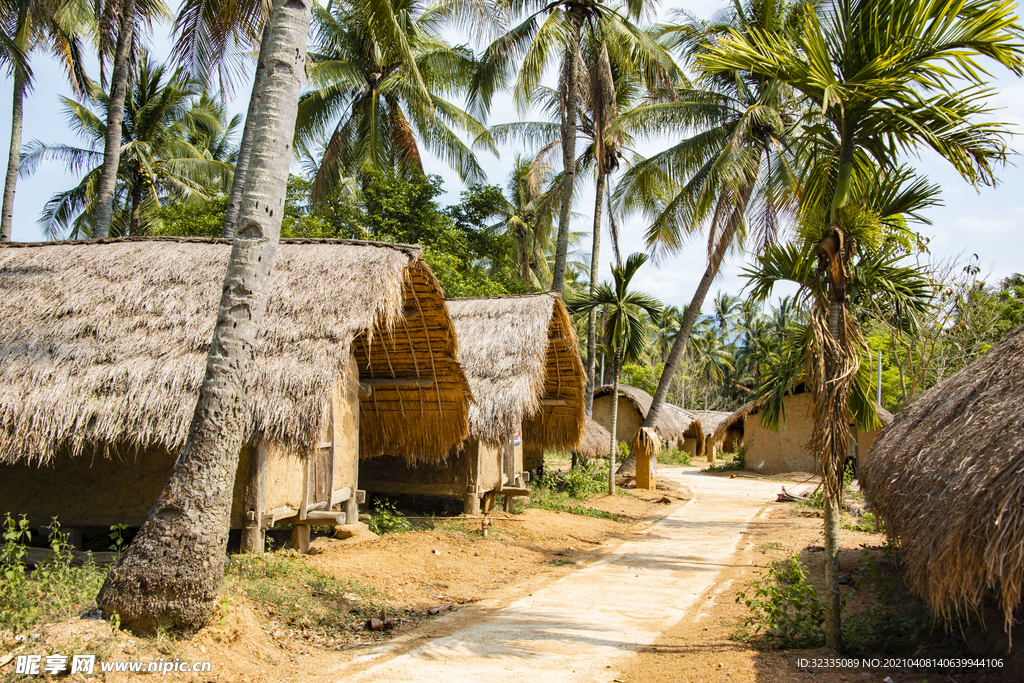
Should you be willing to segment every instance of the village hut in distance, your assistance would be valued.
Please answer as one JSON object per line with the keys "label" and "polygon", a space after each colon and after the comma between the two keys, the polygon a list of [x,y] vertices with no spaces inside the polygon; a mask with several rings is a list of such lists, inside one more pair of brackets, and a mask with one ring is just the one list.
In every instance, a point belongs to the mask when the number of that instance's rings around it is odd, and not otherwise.
{"label": "village hut in distance", "polygon": [[527,494],[523,454],[548,449],[576,450],[583,435],[585,374],[579,355],[577,337],[561,297],[552,293],[535,294],[448,300],[448,306],[460,344],[459,360],[469,381],[475,402],[469,409],[469,440],[446,453],[446,462],[411,463],[387,456],[362,463],[361,484],[367,491],[385,494],[412,494],[463,499],[466,514],[477,514],[484,495],[505,495],[510,505],[512,496]]}
{"label": "village hut in distance", "polygon": [[695,415],[700,423],[705,436],[704,443],[704,452],[708,462],[714,462],[719,451],[735,453],[742,444],[742,422],[737,429],[735,423],[726,428],[723,432],[723,442],[719,443],[714,439],[719,426],[731,416],[731,412],[706,410],[704,411],[696,411]]}
{"label": "village hut in distance", "polygon": [[[8,243],[0,247],[0,351],[6,360],[0,368],[0,512],[25,513],[34,524],[45,524],[55,515],[64,528],[108,527],[113,524],[141,525],[168,479],[192,421],[231,245],[229,239],[133,239],[41,244]],[[457,343],[438,283],[423,260],[420,247],[339,240],[281,240],[249,387],[250,418],[235,482],[230,527],[243,530],[243,550],[261,550],[264,531],[281,520],[296,523],[301,546],[311,524],[332,524],[357,518],[359,455],[399,454],[411,462],[433,461],[468,434],[469,386],[457,361]]]}
{"label": "village hut in distance", "polygon": [[1020,327],[967,367],[915,398],[899,413],[871,449],[871,456],[862,468],[860,482],[874,511],[884,520],[889,537],[899,540],[907,583],[925,599],[935,613],[948,614],[954,610],[965,616],[980,610],[986,591],[994,588],[1009,632],[1015,610],[1019,610],[1024,594],[1024,478],[1024,422],[1021,418],[1021,405],[1024,398],[1024,327]]}
{"label": "village hut in distance", "polygon": [[[704,453],[704,432],[700,423],[695,414],[666,402],[660,416],[660,422],[655,431],[668,447],[687,452],[696,457]],[[619,384],[619,392],[617,418],[616,439],[620,442],[630,443],[633,437],[643,424],[653,402],[653,397],[644,390],[627,385]],[[593,419],[610,432],[612,424],[612,385],[605,385],[595,389],[592,413]]]}
{"label": "village hut in distance", "polygon": [[610,442],[611,438],[610,432],[590,417],[586,417],[584,432],[578,451],[578,453],[584,457],[592,460],[602,457],[606,457],[610,454],[611,450]]}
{"label": "village hut in distance", "polygon": [[[792,393],[783,398],[784,414],[777,431],[764,426],[761,422],[762,401],[758,400],[747,403],[719,422],[709,440],[717,450],[723,450],[723,443],[740,433],[745,451],[746,469],[765,474],[777,474],[791,472],[819,472],[813,452],[808,449],[814,424],[811,396],[799,383]],[[876,411],[882,427],[868,431],[862,430],[851,424],[853,436],[848,447],[848,459],[852,459],[858,468],[868,460],[870,448],[882,429],[893,421],[893,414],[876,404]]]}

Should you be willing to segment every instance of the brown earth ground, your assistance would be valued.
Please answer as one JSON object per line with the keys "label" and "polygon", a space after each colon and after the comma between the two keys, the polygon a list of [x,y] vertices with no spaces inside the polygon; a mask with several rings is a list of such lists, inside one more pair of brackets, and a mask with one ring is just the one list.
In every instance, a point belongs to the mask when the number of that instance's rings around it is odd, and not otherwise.
{"label": "brown earth ground", "polygon": [[[11,656],[21,653],[97,653],[103,660],[156,659],[213,662],[211,674],[170,674],[175,681],[308,681],[315,683],[337,680],[331,670],[391,638],[407,642],[439,637],[477,619],[472,610],[438,621],[429,619],[431,609],[447,613],[469,603],[506,604],[588,563],[643,530],[688,499],[688,492],[679,489],[593,497],[586,505],[623,516],[618,521],[533,509],[519,515],[495,514],[488,538],[481,536],[479,520],[451,520],[437,528],[375,538],[316,538],[310,555],[293,558],[378,591],[399,623],[395,629],[380,634],[358,628],[342,642],[303,637],[269,617],[265,610],[236,592],[228,593],[210,624],[188,642],[164,634],[144,639],[111,629],[105,621],[73,619],[37,629],[26,644],[7,638],[0,646],[0,680],[48,680],[48,675],[28,678],[15,675]],[[821,584],[821,522],[815,511],[795,503],[766,503],[765,511],[750,524],[737,554],[688,616],[632,658],[616,680],[625,683],[659,683],[663,681],[800,682],[887,681],[894,683],[1023,681],[1021,655],[1007,656],[999,618],[989,614],[990,631],[983,631],[975,624],[965,627],[966,640],[937,631],[928,636],[919,657],[962,656],[1002,658],[1003,668],[920,671],[903,666],[832,669],[797,662],[832,657],[829,650],[772,650],[736,637],[750,613],[735,599],[770,562],[796,552],[808,566],[813,583]],[[841,532],[843,574],[850,575],[859,561],[862,545],[881,546],[881,535],[845,530]],[[110,673],[88,677],[62,676],[59,680],[120,681],[153,678]],[[848,609],[858,610],[866,592],[846,587]],[[791,490],[808,488],[806,475],[779,481]],[[907,652],[876,655],[882,659],[909,656]]]}

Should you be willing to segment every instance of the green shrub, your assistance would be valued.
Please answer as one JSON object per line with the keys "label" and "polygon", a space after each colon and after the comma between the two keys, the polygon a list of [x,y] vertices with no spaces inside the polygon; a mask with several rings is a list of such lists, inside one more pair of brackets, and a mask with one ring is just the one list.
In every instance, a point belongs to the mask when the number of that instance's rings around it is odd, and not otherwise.
{"label": "green shrub", "polygon": [[919,640],[934,627],[934,620],[920,601],[908,598],[899,589],[899,575],[892,556],[893,546],[887,546],[881,561],[872,556],[869,548],[862,546],[863,553],[854,583],[855,590],[870,589],[874,599],[862,612],[847,615],[844,625],[843,639],[845,646],[853,650],[912,653],[915,642]]}
{"label": "green shrub", "polygon": [[370,531],[379,535],[390,533],[404,533],[412,530],[412,525],[406,517],[396,509],[392,501],[382,498],[376,498],[374,502],[375,513],[368,524]]}
{"label": "green shrub", "polygon": [[659,463],[669,465],[688,466],[692,464],[692,456],[688,452],[672,448],[664,448],[657,459]]}
{"label": "green shrub", "polygon": [[753,595],[749,596],[744,592],[739,593],[736,600],[745,604],[751,613],[746,631],[755,639],[764,638],[774,645],[783,648],[803,648],[818,647],[824,643],[823,623],[825,618],[824,607],[814,586],[807,580],[807,571],[795,554],[785,559],[772,562],[755,583],[757,587]]}
{"label": "green shrub", "polygon": [[72,549],[67,542],[67,535],[60,532],[58,521],[55,517],[48,528],[51,555],[29,572],[26,566],[27,544],[32,539],[28,521],[24,515],[17,520],[7,513],[3,523],[3,545],[0,551],[0,630],[9,629],[16,632],[28,629],[37,624],[63,618],[94,605],[94,599],[107,573],[90,562],[81,567],[72,567]]}

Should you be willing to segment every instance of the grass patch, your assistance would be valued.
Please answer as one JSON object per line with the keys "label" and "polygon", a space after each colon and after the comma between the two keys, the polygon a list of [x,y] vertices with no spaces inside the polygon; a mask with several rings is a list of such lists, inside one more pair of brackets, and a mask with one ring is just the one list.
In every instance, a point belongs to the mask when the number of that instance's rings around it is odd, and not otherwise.
{"label": "grass patch", "polygon": [[263,612],[269,622],[269,631],[284,630],[289,637],[329,644],[350,641],[355,633],[363,631],[366,620],[371,617],[395,616],[395,611],[386,604],[388,595],[354,581],[340,578],[311,566],[295,551],[284,550],[271,553],[234,555],[226,571],[226,592],[241,594]]}
{"label": "grass patch", "polygon": [[90,562],[80,567],[72,566],[72,550],[56,519],[48,527],[51,557],[30,571],[25,565],[28,543],[32,540],[27,518],[14,519],[8,512],[3,521],[3,545],[0,549],[0,631],[9,630],[16,634],[41,624],[60,620],[96,607],[95,598],[106,576],[107,571]]}
{"label": "grass patch", "polygon": [[593,508],[578,504],[572,504],[555,496],[545,496],[531,501],[531,507],[549,510],[559,512],[564,512],[576,515],[620,521],[625,518],[621,515]]}
{"label": "grass patch", "polygon": [[736,471],[745,469],[745,465],[746,447],[741,447],[737,453],[724,453],[720,454],[720,462],[712,464],[700,471],[704,472],[715,472]]}
{"label": "grass patch", "polygon": [[[582,505],[586,500],[593,496],[607,492],[607,468],[597,468],[586,462],[566,472],[547,472],[531,484],[530,507],[571,514],[620,521],[623,516]],[[620,489],[616,490],[621,493],[626,493]]]}
{"label": "grass patch", "polygon": [[405,516],[397,510],[393,501],[380,497],[376,497],[373,502],[374,512],[368,524],[369,530],[378,535],[382,535],[390,533],[404,533],[412,530],[413,526]]}
{"label": "grass patch", "polygon": [[679,450],[674,448],[664,448],[657,459],[658,463],[667,465],[688,466],[692,464],[692,456],[688,452]]}

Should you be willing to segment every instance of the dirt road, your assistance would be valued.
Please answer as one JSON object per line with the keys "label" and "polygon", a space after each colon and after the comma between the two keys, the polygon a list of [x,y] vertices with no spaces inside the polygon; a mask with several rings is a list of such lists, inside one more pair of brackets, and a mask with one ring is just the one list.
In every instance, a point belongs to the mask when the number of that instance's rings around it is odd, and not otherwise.
{"label": "dirt road", "polygon": [[679,621],[729,563],[748,524],[772,498],[778,483],[700,475],[695,468],[665,468],[660,474],[692,490],[693,498],[635,539],[622,543],[601,559],[500,608],[483,604],[447,618],[466,623],[447,635],[421,644],[401,639],[358,656],[337,672],[337,680],[432,683],[491,680],[495,674],[514,680],[525,675],[545,683],[587,681],[613,681],[623,660],[640,646],[647,645]]}

